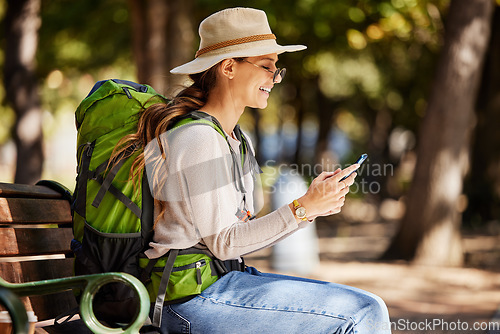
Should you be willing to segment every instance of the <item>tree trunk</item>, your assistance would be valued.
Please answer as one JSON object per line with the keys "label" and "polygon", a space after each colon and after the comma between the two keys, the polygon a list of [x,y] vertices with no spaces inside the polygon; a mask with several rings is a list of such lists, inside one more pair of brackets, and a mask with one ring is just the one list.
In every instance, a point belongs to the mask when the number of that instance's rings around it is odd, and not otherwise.
{"label": "tree trunk", "polygon": [[329,138],[335,113],[339,103],[338,101],[333,101],[327,98],[319,88],[319,83],[317,83],[317,87],[318,87],[316,100],[318,105],[318,136],[315,149],[315,156],[318,160],[314,162],[323,167],[322,170],[329,170],[339,163],[338,158],[329,154]]}
{"label": "tree trunk", "polygon": [[38,40],[38,31],[41,24],[40,13],[41,0],[7,0],[8,7],[5,20],[6,36],[6,46],[4,72],[4,83],[6,91],[6,98],[16,114],[16,119],[13,131],[13,136],[17,151],[16,172],[14,182],[18,183],[31,184],[37,182],[41,176],[44,158],[42,145],[43,141],[41,124],[42,118],[42,112],[35,71],[36,67],[36,55]]}
{"label": "tree trunk", "polygon": [[417,153],[418,159],[414,176],[407,200],[407,209],[399,230],[385,255],[386,258],[401,258],[411,260],[418,264],[458,266],[462,264],[463,256],[461,249],[459,199],[462,192],[463,179],[468,167],[470,134],[474,123],[474,108],[480,79],[481,69],[490,34],[490,24],[494,3],[490,0],[453,0],[450,5],[443,49],[440,58],[427,111],[420,129]]}
{"label": "tree trunk", "polygon": [[179,76],[174,76],[169,72],[172,68],[192,59],[194,55],[193,44],[194,37],[191,20],[192,6],[192,0],[177,1],[161,0],[151,0],[147,1],[137,0],[130,0],[130,5],[132,16],[133,52],[137,68],[138,82],[149,84],[161,93],[172,95],[185,78]]}
{"label": "tree trunk", "polygon": [[[371,131],[370,138],[367,151],[370,152],[368,163],[372,166],[379,166],[381,167],[390,160],[388,153],[388,143],[393,121],[392,116],[386,107],[378,110],[374,110],[368,106],[364,107],[368,114],[364,117],[369,120],[369,124]],[[395,196],[389,190],[387,186],[387,182],[389,175],[385,175],[385,173],[368,173],[363,177],[370,184],[376,184],[380,191],[377,193],[371,193],[370,196],[380,199]]]}

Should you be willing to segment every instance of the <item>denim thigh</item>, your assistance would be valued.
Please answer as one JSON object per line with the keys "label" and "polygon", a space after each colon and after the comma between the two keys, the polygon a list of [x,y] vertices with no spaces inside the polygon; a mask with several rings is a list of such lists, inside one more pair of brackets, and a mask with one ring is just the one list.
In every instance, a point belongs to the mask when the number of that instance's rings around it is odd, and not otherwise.
{"label": "denim thigh", "polygon": [[250,267],[244,272],[230,272],[205,290],[198,296],[184,303],[165,306],[162,318],[162,328],[165,333],[332,333],[390,333],[389,317],[385,304],[379,297],[359,289],[343,285],[283,275],[261,273]]}

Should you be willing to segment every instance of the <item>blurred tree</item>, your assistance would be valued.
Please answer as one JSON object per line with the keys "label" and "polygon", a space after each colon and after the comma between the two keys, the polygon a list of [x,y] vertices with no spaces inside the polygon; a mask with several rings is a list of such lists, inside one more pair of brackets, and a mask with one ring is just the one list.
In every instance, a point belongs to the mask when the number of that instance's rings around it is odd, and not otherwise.
{"label": "blurred tree", "polygon": [[4,83],[6,91],[6,98],[16,114],[16,118],[12,135],[14,139],[17,151],[16,173],[14,182],[19,183],[31,184],[36,182],[40,179],[44,157],[42,147],[42,113],[36,74],[36,64],[35,59],[38,43],[38,31],[41,23],[40,14],[41,0],[7,0],[8,5],[5,19],[6,39],[4,70]]}
{"label": "blurred tree", "polygon": [[183,82],[184,78],[170,74],[168,70],[191,59],[193,55],[193,41],[194,37],[191,19],[192,5],[192,0],[175,1],[167,0],[152,0],[148,1],[134,0],[129,0],[132,17],[132,27],[133,53],[137,67],[137,73],[138,81],[142,83],[148,83],[158,91],[164,93],[170,92]]}
{"label": "blurred tree", "polygon": [[416,168],[410,191],[406,202],[407,208],[399,229],[384,257],[408,259],[420,264],[435,265],[461,265],[463,260],[460,235],[460,202],[463,180],[469,164],[469,138],[474,125],[474,107],[480,82],[482,65],[487,49],[490,33],[490,25],[494,7],[492,0],[453,0],[450,5],[445,32],[445,42],[435,75],[433,87],[425,117],[420,129]]}

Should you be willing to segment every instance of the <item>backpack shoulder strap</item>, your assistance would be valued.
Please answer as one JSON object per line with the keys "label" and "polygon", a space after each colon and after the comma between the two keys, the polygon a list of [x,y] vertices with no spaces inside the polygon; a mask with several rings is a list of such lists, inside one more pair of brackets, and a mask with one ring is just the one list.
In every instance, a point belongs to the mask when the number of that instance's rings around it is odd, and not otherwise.
{"label": "backpack shoulder strap", "polygon": [[[255,179],[255,173],[258,174],[264,173],[263,172],[258,163],[256,159],[255,154],[249,142],[243,132],[237,124],[234,130],[233,130],[237,139],[241,142],[241,162],[244,169],[248,167]],[[244,164],[247,163],[248,165]]]}

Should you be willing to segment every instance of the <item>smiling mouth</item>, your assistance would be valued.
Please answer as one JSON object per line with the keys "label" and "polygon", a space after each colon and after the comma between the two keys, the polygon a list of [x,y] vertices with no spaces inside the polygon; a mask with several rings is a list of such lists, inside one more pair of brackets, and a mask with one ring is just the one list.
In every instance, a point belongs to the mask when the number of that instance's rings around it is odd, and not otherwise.
{"label": "smiling mouth", "polygon": [[262,87],[258,88],[262,91],[263,91],[269,94],[271,92],[271,88]]}

